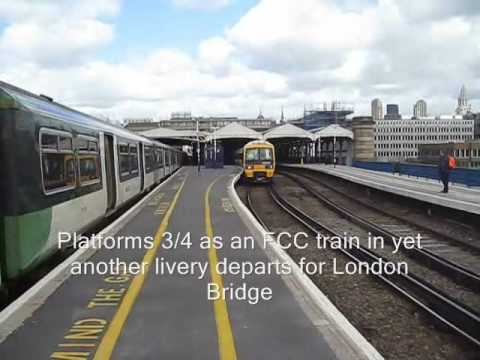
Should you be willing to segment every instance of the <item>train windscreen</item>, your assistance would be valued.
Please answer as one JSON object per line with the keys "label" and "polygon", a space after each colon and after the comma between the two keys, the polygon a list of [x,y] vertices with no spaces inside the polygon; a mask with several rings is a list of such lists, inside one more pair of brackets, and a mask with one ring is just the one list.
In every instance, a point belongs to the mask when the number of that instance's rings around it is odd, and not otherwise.
{"label": "train windscreen", "polygon": [[247,164],[263,164],[268,165],[272,164],[273,158],[273,156],[272,149],[268,148],[254,148],[250,149],[246,150],[245,160]]}

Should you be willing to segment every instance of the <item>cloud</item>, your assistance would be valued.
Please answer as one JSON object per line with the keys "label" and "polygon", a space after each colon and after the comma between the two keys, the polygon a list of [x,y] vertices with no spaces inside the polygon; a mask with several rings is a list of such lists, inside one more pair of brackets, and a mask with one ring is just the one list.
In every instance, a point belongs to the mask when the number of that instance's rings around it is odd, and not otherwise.
{"label": "cloud", "polygon": [[0,53],[9,55],[0,57],[0,65],[24,62],[30,62],[47,66],[63,66],[88,60],[101,47],[111,42],[114,37],[114,26],[100,19],[106,16],[113,16],[118,13],[120,4],[118,0],[81,0],[69,1],[65,0],[55,1],[18,0],[14,2],[0,2],[0,19],[4,19],[7,25],[0,37]]}
{"label": "cloud", "polygon": [[232,0],[173,0],[174,5],[178,7],[192,9],[208,10],[215,9],[223,8],[229,6],[232,2]]}
{"label": "cloud", "polygon": [[468,17],[478,15],[480,12],[480,2],[476,0],[424,0],[420,1],[402,0],[381,0],[384,4],[397,6],[403,16],[413,21],[424,20],[430,20],[435,19],[440,20],[455,16],[464,16]]}
{"label": "cloud", "polygon": [[113,29],[110,25],[94,20],[80,19],[71,21],[60,21],[47,24],[41,24],[34,22],[23,22],[15,23],[7,27],[0,38],[0,53],[8,53],[9,57],[3,57],[0,63],[14,63],[24,61],[29,61],[48,66],[60,66],[81,61],[93,53],[100,47],[110,42],[113,38]]}
{"label": "cloud", "polygon": [[[291,91],[303,92],[306,98],[327,97],[315,101],[334,100],[340,96],[343,100],[356,102],[360,111],[368,112],[368,102],[374,97],[384,97],[385,102],[399,102],[408,114],[417,97],[423,97],[436,103],[438,112],[452,112],[455,106],[455,97],[459,87],[464,81],[473,88],[478,81],[478,58],[480,54],[480,2],[467,0],[454,2],[448,0],[415,2],[404,0],[381,0],[362,7],[352,6],[350,2],[341,2],[330,0],[301,0],[294,3],[287,0],[263,0],[227,32],[226,37],[236,48],[236,52],[251,67],[286,75]],[[452,99],[449,101],[435,101],[439,97]]]}
{"label": "cloud", "polygon": [[118,119],[130,116],[159,116],[168,117],[170,113],[182,109],[189,109],[198,114],[229,114],[234,113],[243,114],[251,108],[253,97],[258,104],[254,106],[255,112],[262,99],[282,97],[287,95],[287,85],[283,76],[259,70],[252,70],[239,63],[233,62],[229,71],[220,75],[203,69],[205,59],[194,58],[180,51],[163,49],[153,52],[147,57],[120,64],[114,64],[103,61],[92,61],[68,67],[57,67],[47,68],[31,63],[16,66],[15,71],[0,69],[0,78],[35,92],[44,93],[71,106],[98,114],[99,113]]}
{"label": "cloud", "polygon": [[95,18],[101,16],[114,16],[118,14],[121,4],[120,0],[58,0],[54,1],[44,0],[40,1],[36,0],[16,0],[14,1],[4,1],[0,2],[0,18],[11,21],[40,20],[40,21],[53,20],[70,17],[83,18]]}
{"label": "cloud", "polygon": [[[107,19],[118,14],[120,3],[112,0],[94,1],[35,1],[19,0],[14,8],[10,3],[0,4],[0,19],[6,19],[8,25],[0,36],[0,78],[35,92],[44,93],[82,110],[115,118],[142,116],[168,117],[172,111],[188,110],[200,115],[222,115],[255,116],[261,106],[267,115],[280,116],[280,107],[285,106],[287,117],[300,116],[305,104],[336,100],[355,103],[358,115],[368,113],[371,99],[379,97],[386,103],[399,103],[403,114],[409,115],[416,99],[425,98],[432,113],[453,113],[460,85],[465,82],[476,109],[480,107],[480,10],[477,1],[426,0],[421,2],[397,0],[362,0],[363,7],[353,0],[261,0],[228,29],[199,43],[196,51],[190,53],[174,48],[153,48],[143,55],[115,63],[100,59],[98,51],[115,40],[115,28]],[[201,6],[214,7],[226,1],[202,1]],[[182,6],[192,6],[193,2],[184,2]]]}
{"label": "cloud", "polygon": [[229,71],[231,63],[235,50],[234,46],[222,37],[213,37],[200,43],[199,46],[198,53],[200,65],[203,70],[213,72],[219,75],[225,74]]}

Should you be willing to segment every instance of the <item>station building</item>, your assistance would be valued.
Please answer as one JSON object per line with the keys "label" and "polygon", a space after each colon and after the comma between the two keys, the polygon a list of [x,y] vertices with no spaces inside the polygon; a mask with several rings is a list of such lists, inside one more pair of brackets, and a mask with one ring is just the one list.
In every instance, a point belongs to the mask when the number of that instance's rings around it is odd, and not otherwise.
{"label": "station building", "polygon": [[236,122],[232,122],[227,125],[211,133],[205,138],[206,148],[213,149],[217,153],[222,153],[222,160],[226,166],[227,165],[239,164],[239,158],[241,155],[241,150],[245,144],[251,141],[262,139],[262,133],[261,133]]}
{"label": "station building", "polygon": [[212,132],[234,122],[259,132],[263,132],[272,128],[276,125],[275,120],[264,117],[261,112],[256,118],[221,117],[195,117],[189,112],[175,112],[177,113],[172,113],[170,119],[155,121],[152,119],[125,119],[125,127],[130,130],[136,132],[149,130],[157,128],[162,128],[180,131],[196,131],[198,122],[199,130],[205,132]]}
{"label": "station building", "polygon": [[354,146],[353,147],[354,133],[350,130],[342,127],[336,124],[333,124],[314,133],[316,141],[317,151],[317,162],[325,163],[329,164],[352,165]]}
{"label": "station building", "polygon": [[353,132],[336,124],[333,124],[314,132],[307,131],[297,126],[290,124],[286,124],[270,131],[264,134],[264,138],[275,145],[278,161],[288,163],[323,163],[332,164],[351,165],[353,157],[353,141],[354,137]]}

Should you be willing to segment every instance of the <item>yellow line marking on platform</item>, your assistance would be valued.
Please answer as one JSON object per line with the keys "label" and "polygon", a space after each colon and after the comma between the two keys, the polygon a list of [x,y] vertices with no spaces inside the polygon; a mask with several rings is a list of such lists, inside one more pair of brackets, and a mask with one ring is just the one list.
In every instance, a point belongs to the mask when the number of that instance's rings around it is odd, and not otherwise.
{"label": "yellow line marking on platform", "polygon": [[125,323],[142,288],[146,277],[150,269],[150,264],[152,264],[159,248],[163,235],[166,231],[169,223],[170,218],[176,205],[178,199],[182,191],[188,176],[183,181],[176,193],[168,210],[163,218],[161,223],[156,233],[154,243],[154,247],[146,252],[143,260],[146,264],[146,268],[145,272],[138,275],[133,279],[120,305],[99,345],[93,360],[108,360],[111,356]]}
{"label": "yellow line marking on platform", "polygon": [[[215,320],[216,320],[218,342],[220,355],[220,360],[235,360],[237,359],[234,339],[228,313],[227,305],[224,298],[221,297],[214,301]],[[222,277],[216,270],[218,259],[216,250],[214,246],[210,246],[208,253],[212,280],[212,282],[218,286],[220,293],[223,293],[223,282]],[[205,194],[205,222],[206,234],[211,240],[214,236],[214,232],[212,224],[211,213],[209,202],[209,196],[213,186],[221,177],[216,179],[209,185]]]}

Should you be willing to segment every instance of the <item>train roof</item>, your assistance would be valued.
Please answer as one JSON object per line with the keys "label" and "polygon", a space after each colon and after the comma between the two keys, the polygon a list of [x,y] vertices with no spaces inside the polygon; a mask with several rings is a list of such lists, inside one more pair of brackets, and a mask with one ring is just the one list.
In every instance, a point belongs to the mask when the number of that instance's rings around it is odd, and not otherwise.
{"label": "train roof", "polygon": [[265,140],[253,140],[255,141],[251,141],[244,145],[247,146],[259,145],[272,146],[273,148],[273,144]]}
{"label": "train roof", "polygon": [[[93,116],[81,112],[56,102],[54,100],[43,95],[37,95],[7,83],[0,81],[0,98],[2,91],[14,100],[14,106],[24,108],[31,112],[38,113],[89,128],[110,132],[118,136],[151,144],[160,144],[171,149],[172,147],[137,134],[119,126],[113,125]],[[1,109],[1,100],[0,107]]]}

